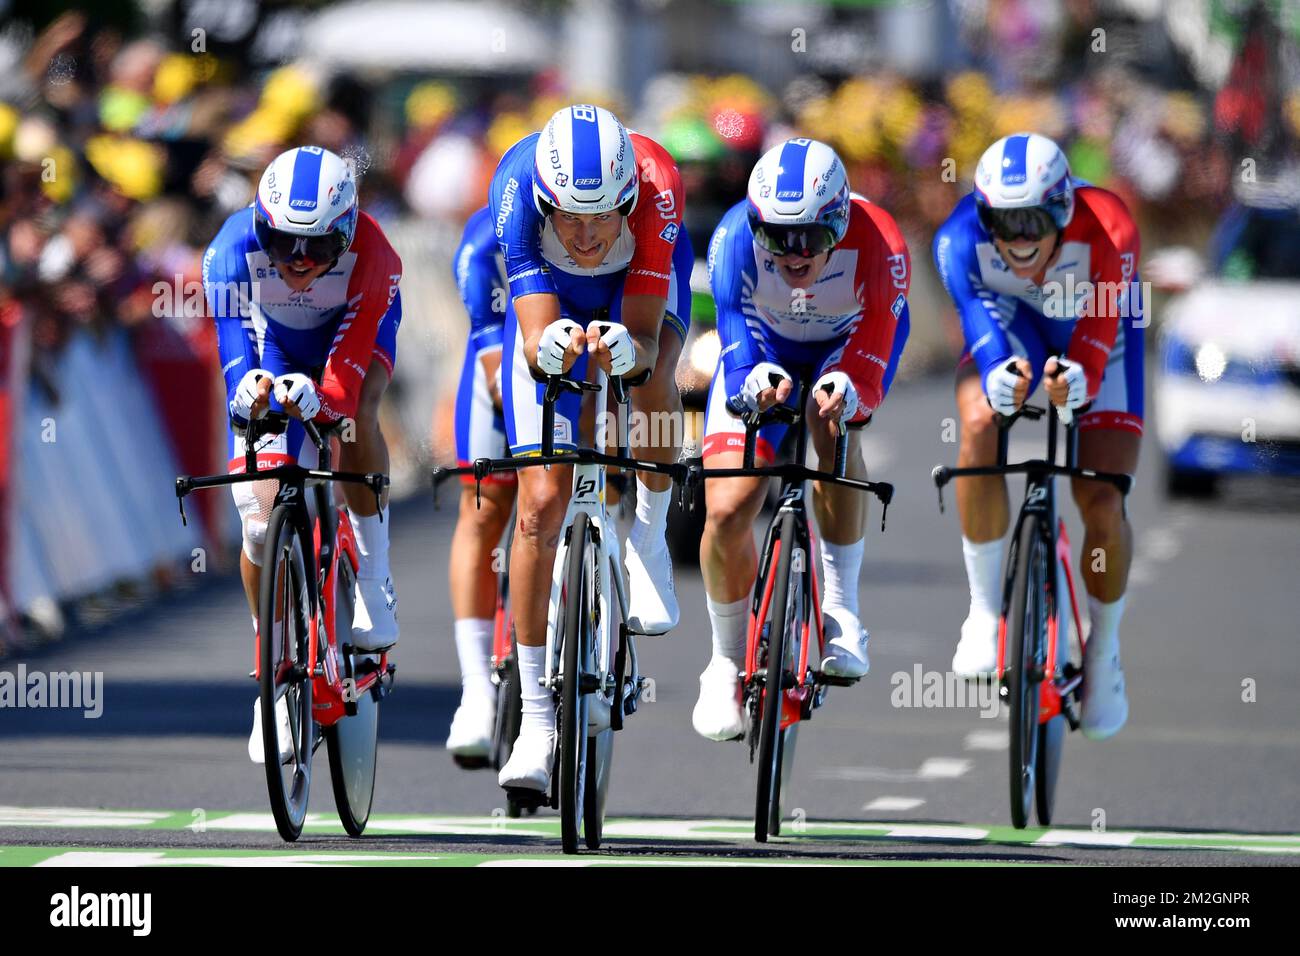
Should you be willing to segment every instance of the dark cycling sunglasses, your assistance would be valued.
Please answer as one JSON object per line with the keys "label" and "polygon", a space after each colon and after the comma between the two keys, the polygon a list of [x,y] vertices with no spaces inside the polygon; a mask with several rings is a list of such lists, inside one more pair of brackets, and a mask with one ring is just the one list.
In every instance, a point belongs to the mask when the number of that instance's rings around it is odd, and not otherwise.
{"label": "dark cycling sunglasses", "polygon": [[998,239],[1009,242],[1018,239],[1038,241],[1055,232],[1060,232],[1065,226],[1061,221],[1067,211],[1063,204],[1026,208],[1001,209],[993,208],[982,203],[977,203],[979,219],[986,232]]}
{"label": "dark cycling sunglasses", "polygon": [[317,265],[333,262],[341,256],[347,247],[347,239],[342,230],[335,230],[325,235],[309,236],[294,235],[273,228],[258,218],[255,222],[255,233],[259,244],[271,260],[278,262],[295,262],[302,260]]}
{"label": "dark cycling sunglasses", "polygon": [[797,255],[806,258],[812,258],[833,249],[836,244],[833,232],[826,226],[815,224],[785,225],[765,223],[751,218],[751,226],[754,238],[762,249],[776,256]]}

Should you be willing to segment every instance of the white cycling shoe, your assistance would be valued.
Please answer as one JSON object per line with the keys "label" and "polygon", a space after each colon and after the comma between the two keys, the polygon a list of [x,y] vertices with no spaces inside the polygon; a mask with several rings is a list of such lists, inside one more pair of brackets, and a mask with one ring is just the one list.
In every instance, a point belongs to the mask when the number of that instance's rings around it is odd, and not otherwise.
{"label": "white cycling shoe", "polygon": [[549,789],[554,755],[554,734],[523,728],[514,744],[510,758],[500,771],[498,778],[499,785],[504,788],[518,788],[545,792]]}
{"label": "white cycling shoe", "polygon": [[738,669],[732,661],[725,657],[715,655],[700,676],[700,694],[692,714],[692,724],[697,733],[708,739],[719,741],[735,739],[743,734],[744,721],[740,700],[740,685]]}
{"label": "white cycling shoe", "polygon": [[[277,742],[279,750],[280,764],[289,763],[294,755],[287,701],[283,695],[277,698],[275,707],[277,720]],[[253,725],[248,744],[248,752],[251,760],[257,764],[265,763],[260,699],[255,699]]]}
{"label": "white cycling shoe", "polygon": [[381,651],[394,646],[398,639],[398,627],[395,611],[397,602],[391,576],[382,577],[356,579],[354,613],[352,631],[352,644],[359,650],[371,652]]}
{"label": "white cycling shoe", "polygon": [[998,621],[997,617],[972,611],[962,625],[961,636],[951,663],[951,671],[959,677],[976,678],[994,675],[997,664],[997,641]]}
{"label": "white cycling shoe", "polygon": [[496,697],[487,698],[476,696],[463,699],[454,714],[445,748],[456,758],[483,759],[489,756],[493,741],[496,716]]}
{"label": "white cycling shoe", "polygon": [[1085,737],[1092,740],[1104,740],[1119,731],[1127,720],[1128,708],[1124,675],[1120,661],[1118,640],[1113,640],[1106,645],[1100,639],[1087,641],[1085,652],[1085,672],[1082,695],[1081,729]]}
{"label": "white cycling shoe", "polygon": [[821,664],[821,669],[826,675],[857,680],[869,672],[868,646],[869,634],[861,625],[856,615],[845,607],[823,608],[823,626],[826,638],[826,655]]}
{"label": "white cycling shoe", "polygon": [[667,546],[660,540],[656,549],[642,556],[629,537],[625,562],[628,578],[629,604],[627,625],[635,633],[660,636],[678,625],[679,607],[675,592],[671,559]]}

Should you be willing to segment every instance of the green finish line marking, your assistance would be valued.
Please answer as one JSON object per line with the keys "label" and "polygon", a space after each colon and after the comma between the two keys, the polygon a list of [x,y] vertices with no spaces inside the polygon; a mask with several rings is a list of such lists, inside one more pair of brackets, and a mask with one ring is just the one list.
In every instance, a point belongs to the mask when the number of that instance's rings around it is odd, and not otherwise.
{"label": "green finish line marking", "polygon": [[[938,824],[792,820],[783,825],[783,833],[772,842],[809,846],[821,842],[860,843],[866,846],[881,846],[893,842],[921,842],[1046,847],[1103,847],[1157,850],[1220,850],[1268,854],[1300,854],[1300,835],[1219,832],[1127,830],[1098,831],[1065,827],[1017,829],[998,825]],[[274,833],[273,817],[267,812],[184,810],[139,810],[0,806],[0,828],[57,828],[168,831],[188,830],[197,836],[207,833]],[[473,816],[385,813],[372,815],[366,833],[375,836],[472,836],[488,841],[534,838],[548,844],[559,839],[560,822],[555,814],[511,819],[503,815]],[[686,840],[710,844],[752,844],[752,823],[746,820],[618,818],[607,821],[603,832],[607,840],[668,841]],[[325,836],[343,835],[342,827],[332,814],[309,813],[304,833]]]}

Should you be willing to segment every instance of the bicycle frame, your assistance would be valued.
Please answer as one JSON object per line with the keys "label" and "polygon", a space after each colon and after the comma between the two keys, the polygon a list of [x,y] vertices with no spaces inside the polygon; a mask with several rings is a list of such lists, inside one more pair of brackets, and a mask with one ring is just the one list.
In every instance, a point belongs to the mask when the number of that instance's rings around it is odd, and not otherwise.
{"label": "bicycle frame", "polygon": [[[388,693],[395,667],[387,662],[387,652],[380,652],[378,664],[354,674],[351,655],[342,655],[336,632],[334,596],[341,559],[347,560],[354,576],[358,567],[357,545],[350,520],[342,520],[345,506],[333,504],[329,491],[332,481],[363,484],[375,493],[377,506],[389,478],[381,473],[353,473],[332,471],[328,431],[324,436],[311,421],[303,423],[309,439],[317,446],[320,466],[309,470],[293,463],[258,470],[256,440],[288,425],[284,413],[268,413],[264,418],[250,423],[246,431],[244,471],[232,474],[200,477],[178,476],[175,488],[183,523],[187,523],[183,499],[193,491],[253,481],[276,480],[281,484],[273,505],[287,504],[292,510],[295,527],[302,541],[312,541],[313,547],[302,555],[308,580],[309,628],[316,639],[311,641],[306,671],[313,677],[313,721],[326,728],[344,716],[355,714],[357,697],[370,691],[379,700]],[[260,679],[260,629],[255,641],[252,677]],[[313,494],[315,521],[305,496],[309,487]]]}
{"label": "bicycle frame", "polygon": [[[802,549],[805,564],[799,569],[801,598],[812,611],[804,620],[795,684],[783,692],[781,730],[811,715],[811,709],[821,704],[826,686],[850,684],[854,681],[831,677],[808,667],[810,625],[815,622],[819,649],[818,662],[824,656],[825,642],[816,562],[812,560],[816,539],[807,516],[806,481],[811,480],[840,485],[875,494],[882,504],[881,529],[885,527],[887,510],[895,488],[890,484],[845,477],[848,446],[848,430],[842,422],[835,449],[833,473],[820,472],[804,466],[809,440],[802,411],[812,370],[799,368],[795,373],[799,386],[793,407],[779,404],[761,413],[728,404],[747,427],[742,467],[703,470],[703,478],[776,476],[782,483],[778,506],[767,530],[762,553],[767,560],[758,570],[758,580],[764,581],[762,596],[755,594],[748,625],[745,667],[741,676],[747,695],[753,692],[752,682],[757,678],[760,632],[768,617],[775,576],[771,573],[779,557],[780,542],[772,541],[784,513],[795,514],[796,546]],[[791,463],[761,467],[754,466],[756,434],[763,423],[780,419],[796,427],[796,449]]]}
{"label": "bicycle frame", "polygon": [[[1083,670],[1069,667],[1068,622],[1064,615],[1063,596],[1068,593],[1069,607],[1082,650],[1086,646],[1071,559],[1070,545],[1065,525],[1056,508],[1055,483],[1057,476],[1101,481],[1112,484],[1126,497],[1132,486],[1132,476],[1078,467],[1078,431],[1077,418],[1067,423],[1065,465],[1058,465],[1058,422],[1062,421],[1055,406],[1049,403],[1046,409],[1025,404],[1013,416],[996,416],[999,433],[996,465],[962,468],[936,467],[932,473],[939,495],[940,511],[944,510],[942,488],[955,477],[1026,474],[1025,496],[1013,528],[1012,545],[1005,568],[1003,594],[1008,595],[1023,556],[1016,554],[1016,544],[1025,521],[1036,515],[1042,544],[1053,563],[1055,572],[1046,576],[1047,627],[1048,639],[1041,677],[1052,676],[1039,682],[1039,723],[1045,723],[1063,712],[1073,728],[1079,725],[1073,698],[1083,679]],[[1035,421],[1046,415],[1048,422],[1048,444],[1046,457],[1008,465],[1009,428],[1022,417]],[[1007,618],[1009,608],[1004,605],[1000,612],[997,645],[997,679],[1004,684],[1006,672]]]}

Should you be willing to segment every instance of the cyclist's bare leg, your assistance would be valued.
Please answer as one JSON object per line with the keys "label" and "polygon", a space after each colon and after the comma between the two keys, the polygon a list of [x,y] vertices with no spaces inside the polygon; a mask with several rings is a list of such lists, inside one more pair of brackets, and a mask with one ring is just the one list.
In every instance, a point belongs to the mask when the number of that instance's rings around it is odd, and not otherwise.
{"label": "cyclist's bare leg", "polygon": [[[958,368],[956,383],[956,397],[961,422],[958,467],[984,467],[996,464],[998,433],[993,411],[984,393],[977,366],[973,363],[966,363]],[[1009,522],[1009,503],[1005,478],[998,476],[959,477],[955,481],[957,502],[963,535],[972,542],[986,542],[1001,539],[1006,533]]]}
{"label": "cyclist's bare leg", "polygon": [[[706,593],[718,603],[731,603],[748,597],[757,573],[757,557],[753,537],[753,527],[761,509],[769,478],[735,477],[705,482],[706,517],[700,545],[700,564]],[[744,463],[742,452],[722,452],[706,458],[705,469],[738,468]]]}
{"label": "cyclist's bare leg", "polygon": [[[740,707],[738,674],[744,664],[750,594],[756,576],[757,560],[753,532],[770,478],[735,477],[705,482],[706,518],[701,542],[700,563],[706,591],[706,608],[710,621],[712,656],[701,678],[700,695],[691,717],[695,731],[712,740],[734,739],[744,726]],[[732,451],[709,456],[704,463],[706,469],[742,467],[743,453]]]}
{"label": "cyclist's bare leg", "polygon": [[[970,609],[961,630],[962,638],[952,663],[953,671],[967,676],[991,672],[996,662],[996,626],[1000,611],[1003,540],[1009,524],[1009,502],[1005,478],[1001,476],[958,477],[955,481],[957,505],[963,535],[962,548],[970,595]],[[961,425],[957,465],[961,467],[983,467],[995,465],[997,457],[998,431],[993,412],[984,393],[977,364],[968,362],[959,366],[956,377],[956,397]]]}
{"label": "cyclist's bare leg", "polygon": [[[1132,529],[1123,512],[1123,497],[1117,489],[1107,483],[1078,479],[1072,481],[1072,491],[1085,526],[1085,533],[1081,556],[1082,575],[1088,594],[1106,603],[1116,602],[1125,593],[1132,554]],[[1078,459],[1080,467],[1109,472],[1135,474],[1142,437],[1127,431],[1094,429],[1079,432]]]}
{"label": "cyclist's bare leg", "polygon": [[[634,457],[662,463],[673,463],[679,458],[684,428],[682,405],[675,379],[675,373],[682,346],[682,339],[668,323],[661,324],[657,362],[652,375],[643,385],[631,390],[631,406],[643,427],[630,429],[632,439],[645,438],[632,446]],[[651,491],[662,492],[671,488],[672,478],[667,475],[645,473],[638,476]]]}
{"label": "cyclist's bare leg", "polygon": [[538,647],[545,645],[551,580],[559,534],[572,492],[572,466],[553,466],[549,468],[527,468],[519,470],[517,520],[510,558],[511,591],[517,642],[523,646]]}
{"label": "cyclist's bare leg", "polygon": [[510,515],[515,493],[515,483],[485,481],[481,486],[481,505],[477,505],[474,485],[462,486],[458,519],[451,543],[449,578],[453,615],[456,619],[473,618],[477,619],[492,618],[496,610],[497,566],[495,550],[499,545]]}
{"label": "cyclist's bare leg", "polygon": [[[351,434],[352,441],[340,441],[339,468],[344,471],[389,473],[389,458],[387,444],[380,429],[379,412],[381,401],[389,382],[387,367],[380,361],[372,358],[363,383],[355,418],[355,426]],[[373,493],[365,487],[348,483],[341,486],[350,512],[360,516],[374,516],[377,512]],[[383,504],[387,505],[387,490],[383,496]]]}
{"label": "cyclist's bare leg", "polygon": [[[836,544],[854,544],[862,539],[867,508],[867,496],[862,492],[836,485],[813,482],[813,510],[823,541]],[[825,471],[833,471],[836,437],[835,425],[818,417],[815,405],[810,397],[805,413],[810,440],[819,459],[818,469]],[[845,473],[846,477],[866,479],[867,472],[863,456],[860,430],[849,431]]]}

